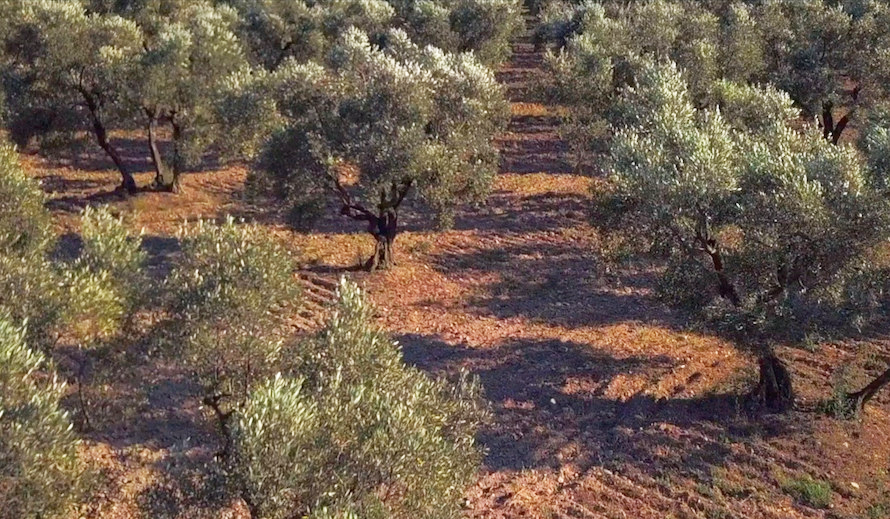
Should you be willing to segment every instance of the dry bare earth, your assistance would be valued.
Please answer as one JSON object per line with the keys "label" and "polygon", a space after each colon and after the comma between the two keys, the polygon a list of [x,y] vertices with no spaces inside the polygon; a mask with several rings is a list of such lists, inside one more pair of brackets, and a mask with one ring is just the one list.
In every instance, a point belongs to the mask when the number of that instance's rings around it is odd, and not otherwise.
{"label": "dry bare earth", "polygon": [[[844,361],[874,373],[890,352],[890,342],[876,339],[817,345],[814,352],[789,348],[780,351],[796,375],[800,394],[798,409],[786,416],[748,417],[735,400],[753,363],[722,339],[686,330],[679,319],[651,297],[652,274],[643,268],[608,269],[599,257],[602,247],[584,212],[595,173],[575,173],[566,161],[567,148],[558,135],[558,108],[535,103],[530,91],[543,60],[525,37],[516,42],[513,62],[499,73],[512,98],[514,115],[508,132],[500,140],[504,158],[493,196],[484,207],[462,210],[454,230],[437,234],[416,218],[397,242],[398,268],[373,275],[355,274],[379,307],[379,321],[401,341],[407,360],[433,373],[452,374],[464,367],[479,375],[494,406],[495,420],[479,436],[489,453],[478,481],[467,493],[466,516],[477,518],[753,518],[890,517],[890,395],[881,395],[860,423],[837,422],[815,412],[815,403],[830,396],[832,371]],[[213,482],[197,476],[216,448],[212,426],[198,406],[194,385],[182,368],[141,347],[111,353],[106,361],[121,369],[96,369],[89,391],[95,429],[87,434],[86,453],[105,469],[86,517],[132,518],[151,503],[150,517],[238,516],[238,505],[213,502]],[[101,159],[61,163],[27,158],[50,189],[61,232],[74,232],[73,212],[84,204],[111,201],[145,231],[155,267],[163,271],[166,257],[177,252],[172,230],[184,219],[234,213],[254,216],[304,258],[308,305],[293,321],[297,330],[310,329],[318,324],[338,276],[371,248],[370,239],[340,220],[324,221],[315,232],[295,235],[264,209],[244,205],[239,196],[245,173],[236,167],[190,174],[185,178],[186,195],[145,194],[125,202],[103,194],[116,184],[116,176]],[[832,505],[826,510],[812,509],[782,490],[785,483],[805,476],[827,481],[832,485]],[[878,358],[862,356],[864,345],[879,346]],[[142,143],[130,143],[135,157]]]}

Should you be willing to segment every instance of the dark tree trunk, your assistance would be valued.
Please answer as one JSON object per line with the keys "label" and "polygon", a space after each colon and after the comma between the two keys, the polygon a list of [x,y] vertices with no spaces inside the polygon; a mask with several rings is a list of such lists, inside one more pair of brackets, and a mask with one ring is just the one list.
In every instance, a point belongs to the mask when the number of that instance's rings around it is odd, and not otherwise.
{"label": "dark tree trunk", "polygon": [[109,141],[106,128],[99,115],[98,103],[87,92],[82,92],[84,98],[91,117],[93,132],[98,144],[111,159],[121,174],[122,180],[120,187],[123,191],[129,194],[134,194],[138,192],[138,188],[132,174],[117,151]]}
{"label": "dark tree trunk", "polygon": [[833,106],[831,102],[823,103],[822,123],[823,127],[823,138],[827,140],[831,137],[834,131],[835,127],[833,120],[832,110]]}
{"label": "dark tree trunk", "polygon": [[[840,119],[835,123],[832,113],[833,107],[832,103],[828,102],[823,105],[822,121],[823,131],[823,138],[830,141],[837,146],[843,133],[856,109],[855,105]],[[858,87],[852,95],[854,104],[858,97]]]}
{"label": "dark tree trunk", "polygon": [[405,179],[400,182],[393,182],[390,188],[382,188],[380,192],[380,199],[376,213],[354,202],[348,192],[336,177],[332,179],[334,188],[339,195],[343,204],[341,214],[356,220],[368,222],[367,230],[375,239],[375,252],[365,263],[362,267],[371,272],[382,269],[387,269],[395,265],[393,254],[393,245],[398,232],[398,209],[413,185],[413,179]]}
{"label": "dark tree trunk", "polygon": [[183,162],[181,146],[182,132],[182,126],[174,121],[172,124],[173,133],[174,157],[172,168],[172,177],[170,182],[164,186],[167,191],[173,193],[181,193],[182,190],[180,180],[181,172],[183,169]]}
{"label": "dark tree trunk", "polygon": [[774,412],[782,412],[792,409],[794,402],[794,395],[791,376],[784,362],[775,355],[771,348],[765,348],[761,353],[759,361],[759,382],[750,395],[750,399],[756,407],[765,408]]}
{"label": "dark tree trunk", "polygon": [[[233,440],[231,427],[229,421],[232,415],[232,411],[223,411],[221,405],[223,395],[214,392],[204,397],[203,402],[208,407],[214,412],[219,430],[223,440],[223,445],[220,451],[217,455],[224,465],[228,465],[232,461],[233,449]],[[246,486],[245,482],[237,478],[237,485],[240,491],[241,497],[248,509],[251,519],[257,519],[260,517],[259,512],[259,508],[253,500]]]}
{"label": "dark tree trunk", "polygon": [[716,240],[711,237],[706,225],[702,225],[696,237],[702,248],[711,258],[714,271],[717,281],[717,286],[719,295],[727,299],[735,306],[741,305],[741,299],[733,283],[726,274],[725,267],[721,250]]}
{"label": "dark tree trunk", "polygon": [[835,126],[831,133],[831,139],[833,144],[837,145],[839,141],[844,130],[848,124],[852,111],[842,117]]}
{"label": "dark tree trunk", "polygon": [[890,383],[890,369],[888,369],[861,390],[852,394],[848,395],[848,399],[851,405],[851,409],[858,413],[861,412],[864,407],[879,391]]}
{"label": "dark tree trunk", "polygon": [[369,230],[375,238],[375,249],[374,253],[368,260],[365,265],[366,270],[372,272],[378,270],[385,270],[395,266],[393,254],[393,246],[398,230],[397,226],[398,222],[398,214],[393,210],[387,210],[377,217],[375,222],[369,222]]}
{"label": "dark tree trunk", "polygon": [[145,110],[148,117],[148,125],[147,129],[148,135],[148,142],[151,158],[155,173],[154,187],[161,190],[166,184],[167,173],[159,147],[157,140],[157,129],[158,117],[155,111]]}

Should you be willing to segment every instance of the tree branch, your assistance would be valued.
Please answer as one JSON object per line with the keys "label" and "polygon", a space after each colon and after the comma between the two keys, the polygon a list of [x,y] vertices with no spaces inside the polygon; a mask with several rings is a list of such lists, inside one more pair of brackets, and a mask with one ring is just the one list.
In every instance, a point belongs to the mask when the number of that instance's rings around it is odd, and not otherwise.
{"label": "tree branch", "polygon": [[341,214],[356,220],[369,221],[373,221],[377,219],[376,215],[362,206],[354,202],[348,192],[342,184],[335,174],[329,174],[330,178],[332,182],[333,188],[340,198],[342,203]]}
{"label": "tree branch", "polygon": [[737,307],[741,305],[741,300],[735,287],[729,279],[725,272],[723,258],[717,241],[711,237],[707,214],[699,207],[700,220],[696,233],[696,240],[700,243],[702,250],[710,256],[718,281],[718,291],[721,296],[729,300],[733,305]]}

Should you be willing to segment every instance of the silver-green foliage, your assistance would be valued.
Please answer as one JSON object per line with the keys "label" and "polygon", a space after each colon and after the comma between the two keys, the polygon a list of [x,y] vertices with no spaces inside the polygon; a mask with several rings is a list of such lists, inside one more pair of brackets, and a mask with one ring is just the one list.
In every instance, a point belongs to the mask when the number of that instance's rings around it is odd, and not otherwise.
{"label": "silver-green foliage", "polygon": [[470,54],[450,54],[433,47],[419,48],[401,31],[390,31],[386,48],[375,47],[361,30],[348,30],[331,53],[326,66],[289,64],[269,77],[272,90],[278,98],[278,110],[287,126],[271,138],[257,165],[252,184],[298,208],[330,192],[345,169],[357,172],[353,197],[370,209],[379,206],[382,191],[388,194],[396,186],[410,185],[435,209],[442,223],[449,223],[456,203],[480,201],[487,193],[497,168],[497,152],[491,141],[505,123],[507,108],[502,89],[491,72]]}
{"label": "silver-green foliage", "polygon": [[[513,0],[462,0],[455,3],[450,14],[450,26],[457,36],[458,44],[455,50],[464,51],[473,51],[482,63],[495,67],[510,57],[512,38],[524,28],[520,2]],[[422,39],[419,43],[426,43]]]}
{"label": "silver-green foliage", "polygon": [[141,282],[144,256],[140,249],[140,241],[130,237],[120,221],[110,216],[105,209],[85,211],[83,219],[84,246],[81,256],[72,263],[50,259],[55,240],[48,211],[43,206],[45,199],[39,185],[24,172],[13,147],[3,144],[0,148],[0,241],[3,245],[0,255],[0,310],[7,312],[14,322],[28,324],[29,344],[42,348],[50,347],[60,333],[68,333],[76,342],[88,341],[115,333],[136,305],[144,286]]}
{"label": "silver-green foliage", "polygon": [[[634,233],[637,242],[656,244],[655,250],[669,260],[662,291],[674,302],[707,305],[717,296],[717,257],[741,308],[754,309],[770,306],[775,312],[797,314],[823,305],[836,310],[863,299],[847,290],[853,284],[859,287],[867,259],[890,235],[890,207],[863,157],[852,146],[835,146],[813,134],[793,129],[793,112],[790,99],[777,92],[723,84],[721,88],[728,110],[695,109],[682,74],[672,65],[649,64],[639,74],[637,87],[624,89],[619,103],[623,124],[613,139],[609,172],[615,192],[603,197],[605,214],[616,216],[618,228]],[[750,117],[754,110],[763,110],[771,125]],[[723,286],[724,301],[734,299]]]}
{"label": "silver-green foliage", "polygon": [[416,369],[405,365],[397,345],[373,324],[373,309],[355,284],[342,281],[335,312],[322,332],[288,352],[289,369],[256,388],[236,418],[232,469],[242,487],[245,499],[254,507],[257,518],[315,517],[414,518],[458,518],[463,491],[473,477],[480,461],[480,451],[474,440],[475,429],[486,414],[478,383],[463,375],[456,385],[432,379]]}
{"label": "silver-green foliage", "polygon": [[11,145],[5,144],[0,147],[0,238],[3,246],[0,250],[0,310],[7,313],[17,323],[28,322],[30,343],[43,347],[52,341],[50,336],[63,317],[65,310],[65,289],[47,256],[55,241],[48,212],[43,206],[45,198],[38,183],[27,175],[21,167],[15,150]]}
{"label": "silver-green foliage", "polygon": [[239,223],[229,216],[223,224],[203,221],[181,227],[182,254],[168,280],[174,347],[182,349],[186,358],[210,394],[241,397],[277,358],[282,338],[283,310],[294,306],[299,292],[294,273],[294,263],[289,253],[257,227]]}
{"label": "silver-green foliage", "polygon": [[13,141],[23,145],[31,137],[73,132],[91,127],[93,118],[103,125],[109,125],[126,118],[124,81],[132,74],[136,56],[140,53],[141,34],[135,23],[115,15],[92,15],[87,13],[82,3],[76,0],[8,0],[2,7],[6,19],[0,30],[5,49],[1,60],[6,77],[5,86],[9,103],[8,123]]}
{"label": "silver-green foliage", "polygon": [[141,237],[135,237],[129,232],[121,218],[113,216],[106,207],[95,208],[87,207],[82,214],[81,223],[82,249],[78,258],[63,274],[69,293],[67,314],[70,325],[81,339],[98,338],[111,335],[119,331],[124,324],[130,322],[134,313],[147,299],[148,286],[145,271],[146,253],[141,247]]}
{"label": "silver-green foliage", "polygon": [[0,249],[6,253],[24,256],[41,255],[45,253],[53,240],[49,214],[44,208],[45,198],[37,181],[26,174],[19,164],[16,148],[8,144],[1,144],[0,149]]}
{"label": "silver-green foliage", "polygon": [[686,72],[693,98],[699,104],[709,99],[714,81],[721,76],[720,19],[700,6],[663,0],[637,2],[624,6],[587,1],[576,6],[554,3],[545,9],[545,22],[537,29],[540,41],[556,43],[557,49],[548,51],[545,59],[550,93],[556,101],[571,108],[569,120],[564,132],[571,145],[583,157],[587,152],[601,150],[608,136],[612,113],[621,87],[633,83],[641,67],[650,61],[673,61]]}
{"label": "silver-green foliage", "polygon": [[376,39],[392,28],[402,29],[419,45],[433,45],[448,51],[474,51],[482,62],[492,66],[500,63],[509,56],[511,38],[522,26],[519,1],[515,0],[462,0],[458,2],[447,2],[439,0],[393,0],[328,0],[308,2],[304,1],[260,0],[228,0],[240,13],[240,33],[250,47],[254,62],[269,70],[275,70],[290,58],[300,63],[322,59],[345,31],[356,28]]}
{"label": "silver-green foliage", "polygon": [[7,314],[0,317],[0,503],[4,516],[26,519],[40,519],[56,517],[67,511],[77,496],[83,471],[77,452],[78,440],[72,429],[68,415],[60,406],[60,400],[65,394],[65,385],[48,372],[45,357],[27,346],[23,329],[12,324]]}

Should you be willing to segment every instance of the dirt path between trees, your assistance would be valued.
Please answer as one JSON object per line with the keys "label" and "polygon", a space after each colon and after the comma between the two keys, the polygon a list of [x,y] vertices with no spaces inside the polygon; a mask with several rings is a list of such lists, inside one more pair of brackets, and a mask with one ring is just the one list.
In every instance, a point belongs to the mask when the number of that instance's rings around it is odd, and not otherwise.
{"label": "dirt path between trees", "polygon": [[[799,505],[781,489],[783,483],[805,474],[838,482],[841,494],[853,495],[853,487],[838,474],[857,466],[844,457],[856,457],[877,477],[890,466],[886,444],[872,452],[854,453],[842,446],[850,432],[811,413],[753,419],[746,418],[734,396],[750,362],[723,340],[687,331],[651,295],[652,278],[646,271],[608,271],[597,256],[601,247],[585,213],[594,174],[577,174],[569,164],[567,144],[560,139],[558,109],[535,101],[535,81],[542,72],[543,56],[526,36],[516,41],[512,62],[498,73],[513,104],[513,118],[501,141],[502,166],[493,195],[483,209],[463,212],[454,230],[441,234],[409,233],[400,245],[410,253],[396,270],[364,280],[380,309],[380,322],[400,340],[408,360],[434,373],[453,373],[462,367],[479,375],[495,410],[494,424],[480,438],[489,452],[484,472],[468,495],[467,516],[482,518],[768,518],[827,517],[826,512]],[[797,350],[788,352],[805,386],[825,388],[833,360],[849,350],[827,345],[823,359]],[[856,432],[872,446],[890,439],[875,423]],[[850,478],[870,479],[855,469]],[[885,420],[886,404],[878,413]]]}

